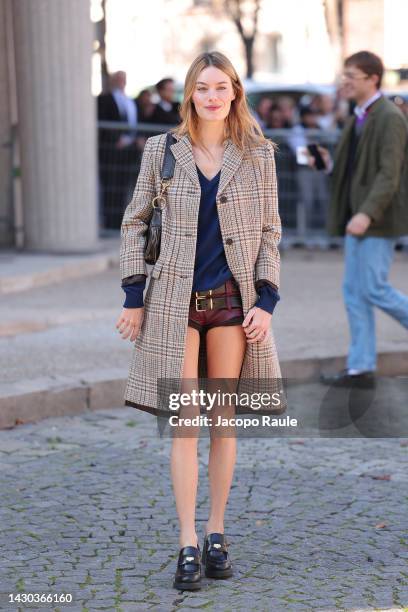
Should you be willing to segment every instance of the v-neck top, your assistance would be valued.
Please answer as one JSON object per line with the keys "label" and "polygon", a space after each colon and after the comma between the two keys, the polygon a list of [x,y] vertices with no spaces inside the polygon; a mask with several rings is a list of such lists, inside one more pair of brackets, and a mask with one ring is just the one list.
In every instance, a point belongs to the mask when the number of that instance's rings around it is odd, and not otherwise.
{"label": "v-neck top", "polygon": [[210,180],[204,175],[196,164],[201,190],[201,197],[198,218],[194,273],[192,291],[202,291],[220,286],[233,276],[228,265],[225,254],[216,203],[216,197],[218,189],[221,171]]}
{"label": "v-neck top", "polygon": [[[216,199],[220,178],[221,170],[211,179],[207,178],[196,164],[197,173],[201,189],[201,195],[197,226],[197,236],[192,291],[202,291],[220,286],[233,276],[226,259],[219,221]],[[280,298],[277,290],[265,281],[257,290],[259,297],[254,305],[272,313],[277,302]],[[143,306],[143,293],[147,279],[122,287],[126,294],[126,299],[123,305],[126,308],[135,308]]]}

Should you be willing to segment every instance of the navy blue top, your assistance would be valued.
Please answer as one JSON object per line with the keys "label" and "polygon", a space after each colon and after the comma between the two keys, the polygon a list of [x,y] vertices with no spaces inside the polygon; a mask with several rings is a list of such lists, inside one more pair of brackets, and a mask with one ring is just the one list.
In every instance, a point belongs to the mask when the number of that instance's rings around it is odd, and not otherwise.
{"label": "navy blue top", "polygon": [[[221,171],[209,181],[196,165],[201,188],[201,198],[198,219],[195,261],[192,291],[202,291],[220,286],[233,276],[226,260],[216,203],[216,198]],[[266,282],[257,289],[259,297],[255,305],[271,313],[280,297],[276,289]],[[143,293],[146,283],[146,279],[123,287],[126,294],[124,308],[137,308],[143,306]]]}

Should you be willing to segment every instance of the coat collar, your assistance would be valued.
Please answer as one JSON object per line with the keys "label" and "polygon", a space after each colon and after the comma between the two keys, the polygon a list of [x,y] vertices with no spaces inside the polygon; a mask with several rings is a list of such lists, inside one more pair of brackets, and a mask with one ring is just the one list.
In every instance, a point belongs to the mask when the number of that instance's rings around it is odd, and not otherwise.
{"label": "coat collar", "polygon": [[368,99],[365,103],[360,106],[361,105],[356,105],[354,109],[354,113],[358,118],[362,118],[367,113],[367,109],[383,95],[381,91],[377,90],[375,94]]}
{"label": "coat collar", "polygon": [[384,97],[382,96],[374,102],[372,107],[368,113],[367,117],[364,124],[357,146],[356,153],[356,157],[359,155],[362,149],[365,145],[365,143],[370,132],[371,126],[379,111],[383,110],[384,104]]}
{"label": "coat collar", "polygon": [[[177,142],[170,146],[176,160],[183,168],[195,186],[200,190],[200,184],[198,176],[190,138],[187,134],[180,136],[173,134]],[[234,175],[240,165],[244,154],[233,142],[230,137],[224,141],[225,147],[223,161],[217,195],[221,194]]]}

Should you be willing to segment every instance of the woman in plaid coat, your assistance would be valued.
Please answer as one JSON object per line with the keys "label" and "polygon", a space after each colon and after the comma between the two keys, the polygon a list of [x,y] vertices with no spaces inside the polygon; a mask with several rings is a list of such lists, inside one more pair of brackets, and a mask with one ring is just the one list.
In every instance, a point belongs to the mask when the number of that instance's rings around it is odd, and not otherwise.
{"label": "woman in plaid coat", "polygon": [[[281,235],[273,144],[265,138],[247,106],[243,86],[231,62],[220,52],[202,53],[195,59],[187,74],[181,111],[182,123],[172,132],[176,140],[170,147],[175,159],[174,175],[166,191],[166,203],[162,215],[162,234],[160,255],[151,272],[150,282],[143,298],[144,283],[148,274],[144,254],[147,227],[152,213],[151,199],[159,192],[161,171],[167,134],[150,137],[147,141],[133,197],[124,214],[121,230],[120,269],[126,300],[116,326],[124,339],[134,341],[134,351],[125,393],[125,404],[169,419],[174,426],[174,411],[158,391],[158,381],[178,380],[180,392],[198,390],[197,377],[208,379],[209,385],[222,379],[229,385],[234,381],[239,385],[251,380],[249,387],[262,380],[275,390],[280,386],[281,373],[271,326],[272,311],[278,299],[280,260],[278,246]],[[199,424],[184,418],[210,416],[210,437],[209,472],[211,496],[211,511],[207,522],[202,557],[207,577],[225,578],[233,574],[224,531],[224,514],[232,479],[236,455],[236,438],[231,423],[236,413],[275,414],[281,411],[275,402],[254,409],[248,406],[215,404],[210,410],[192,402],[177,408],[178,425],[174,427],[171,457],[171,471],[180,525],[180,548],[174,585],[178,589],[199,589],[201,577],[200,549],[195,528],[195,502],[198,476],[197,447]],[[221,418],[228,418],[222,433],[216,426]]]}

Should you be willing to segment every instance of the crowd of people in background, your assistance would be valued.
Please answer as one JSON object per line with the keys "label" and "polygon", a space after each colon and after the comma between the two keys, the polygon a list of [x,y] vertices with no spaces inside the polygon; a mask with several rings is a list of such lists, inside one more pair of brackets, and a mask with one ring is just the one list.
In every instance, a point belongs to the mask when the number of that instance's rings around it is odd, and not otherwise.
{"label": "crowd of people in background", "polygon": [[[100,95],[98,99],[98,121],[125,121],[132,125],[136,119],[137,124],[144,123],[175,125],[180,121],[179,110],[179,104],[176,100],[176,91],[174,78],[163,78],[155,85],[154,89],[142,89],[137,97],[133,99],[125,94],[126,80],[126,72],[120,71],[111,75],[109,91]],[[276,94],[271,96],[261,96],[252,112],[263,129],[286,129],[291,128],[300,123],[308,124],[304,127],[313,127],[327,130],[342,127],[346,118],[350,111],[348,104],[338,94],[334,97],[328,94],[317,94],[313,96],[304,96],[298,100],[294,97]],[[302,99],[308,97],[307,103]]]}
{"label": "crowd of people in background", "polygon": [[327,130],[342,127],[348,112],[348,104],[343,102],[339,97],[335,98],[327,94],[316,94],[314,97],[308,96],[307,102],[302,102],[302,97],[297,103],[295,98],[285,95],[277,95],[272,98],[264,96],[260,98],[254,111],[255,116],[263,129],[290,129],[299,124],[309,128],[319,128]]}
{"label": "crowd of people in background", "polygon": [[116,129],[109,124],[99,128],[98,139],[101,215],[101,224],[106,228],[116,229],[120,227],[124,209],[129,200],[137,175],[145,142],[152,134],[147,131],[138,132],[138,127],[143,123],[174,125],[180,122],[179,105],[175,99],[175,84],[173,78],[163,78],[155,86],[157,100],[153,101],[152,91],[144,88],[135,99],[126,94],[126,72],[118,71],[109,76],[109,90],[98,96],[97,112],[98,122],[121,123],[127,124],[126,130]]}
{"label": "crowd of people in background", "polygon": [[[175,80],[169,77],[163,78],[152,88],[143,88],[135,99],[126,94],[126,72],[118,71],[109,76],[109,89],[98,97],[98,122],[127,123],[127,129],[113,129],[112,125],[99,128],[99,151],[101,207],[101,224],[106,228],[119,228],[124,209],[131,196],[146,140],[157,132],[150,132],[142,124],[175,125],[180,122],[179,108]],[[279,176],[282,183],[280,202],[283,222],[290,225],[295,217],[298,235],[302,235],[314,224],[313,219],[318,219],[321,226],[325,224],[325,209],[328,196],[327,177],[319,173],[312,173],[308,167],[299,166],[296,160],[296,152],[299,147],[308,143],[307,130],[314,129],[326,132],[342,128],[347,118],[353,111],[352,105],[343,97],[340,86],[335,95],[325,93],[289,95],[277,92],[260,96],[252,109],[253,113],[263,130],[284,130],[284,136],[280,142],[280,154],[277,164],[281,164]],[[393,100],[408,115],[408,104],[396,95]]]}

